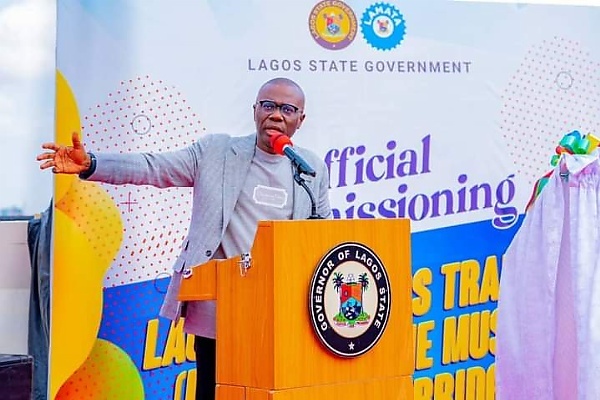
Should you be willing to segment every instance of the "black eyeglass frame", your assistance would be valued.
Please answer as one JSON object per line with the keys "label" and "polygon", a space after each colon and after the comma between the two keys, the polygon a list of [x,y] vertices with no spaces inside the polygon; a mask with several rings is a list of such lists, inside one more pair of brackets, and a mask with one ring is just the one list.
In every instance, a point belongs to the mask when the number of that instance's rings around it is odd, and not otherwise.
{"label": "black eyeglass frame", "polygon": [[[294,105],[286,103],[278,103],[274,101],[270,100],[258,100],[256,104],[260,106],[262,111],[266,113],[270,114],[275,112],[275,110],[279,109],[282,115],[289,117],[293,117],[297,115],[303,111],[300,108]],[[269,106],[271,104],[272,110],[265,109],[265,106]],[[285,111],[285,107],[290,107],[292,110]]]}

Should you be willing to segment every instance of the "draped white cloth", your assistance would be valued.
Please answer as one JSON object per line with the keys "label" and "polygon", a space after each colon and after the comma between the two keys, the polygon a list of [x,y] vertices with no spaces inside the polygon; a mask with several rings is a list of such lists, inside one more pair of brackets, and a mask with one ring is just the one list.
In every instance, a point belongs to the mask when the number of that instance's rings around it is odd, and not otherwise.
{"label": "draped white cloth", "polygon": [[600,400],[600,163],[596,151],[591,156],[567,156],[563,158],[525,218],[504,257],[500,286],[496,340],[496,399],[504,400]]}

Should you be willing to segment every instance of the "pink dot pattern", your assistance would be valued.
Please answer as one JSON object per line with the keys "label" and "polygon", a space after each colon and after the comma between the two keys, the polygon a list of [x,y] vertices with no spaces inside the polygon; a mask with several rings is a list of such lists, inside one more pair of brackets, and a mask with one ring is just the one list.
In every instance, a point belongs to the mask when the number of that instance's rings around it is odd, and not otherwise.
{"label": "pink dot pattern", "polygon": [[593,59],[580,43],[565,38],[555,37],[530,48],[520,65],[511,78],[502,97],[503,103],[501,114],[500,126],[509,149],[509,153],[516,166],[516,172],[532,186],[542,175],[552,169],[550,160],[558,143],[565,134],[577,130],[582,134],[593,133],[600,137],[600,85],[599,63]]}
{"label": "pink dot pattern", "polygon": [[[177,88],[160,80],[152,79],[148,76],[138,77],[120,82],[119,86],[108,94],[106,99],[90,108],[83,117],[83,134],[86,147],[91,152],[157,152],[175,150],[191,144],[206,131],[200,119]],[[120,211],[124,228],[122,245],[105,277],[105,287],[109,287],[154,279],[170,272],[188,230],[191,208],[191,188],[176,188],[160,189],[148,186],[123,185],[117,186],[103,184],[103,188],[107,191]]]}

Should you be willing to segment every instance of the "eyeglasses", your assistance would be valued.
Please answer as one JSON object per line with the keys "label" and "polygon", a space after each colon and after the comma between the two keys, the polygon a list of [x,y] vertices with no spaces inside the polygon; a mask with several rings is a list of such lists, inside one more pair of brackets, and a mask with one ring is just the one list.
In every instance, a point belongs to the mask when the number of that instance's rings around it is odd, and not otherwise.
{"label": "eyeglasses", "polygon": [[300,109],[294,105],[283,103],[285,104],[277,104],[276,102],[269,100],[261,100],[256,103],[261,107],[262,111],[268,114],[274,113],[276,109],[280,109],[282,114],[287,117],[292,117],[296,116]]}

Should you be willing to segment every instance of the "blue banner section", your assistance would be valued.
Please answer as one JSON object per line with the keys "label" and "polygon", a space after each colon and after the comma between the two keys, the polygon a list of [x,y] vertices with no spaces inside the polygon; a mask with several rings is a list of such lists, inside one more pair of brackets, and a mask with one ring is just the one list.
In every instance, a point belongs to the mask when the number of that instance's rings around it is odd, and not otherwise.
{"label": "blue banner section", "polygon": [[170,278],[160,278],[156,280],[108,288],[104,289],[104,312],[98,337],[109,341],[127,353],[140,372],[144,387],[145,399],[184,399],[194,379],[187,380],[189,371],[195,369],[193,345],[193,337],[183,334],[182,323],[172,324],[170,320],[157,316]]}
{"label": "blue banner section", "polygon": [[452,373],[458,369],[480,366],[486,368],[494,362],[493,351],[494,324],[491,315],[496,308],[502,259],[504,253],[522,222],[522,216],[516,224],[507,230],[496,230],[489,221],[485,221],[448,228],[412,234],[412,254],[414,305],[414,322],[417,328],[415,377],[434,377],[440,373],[448,372]]}

